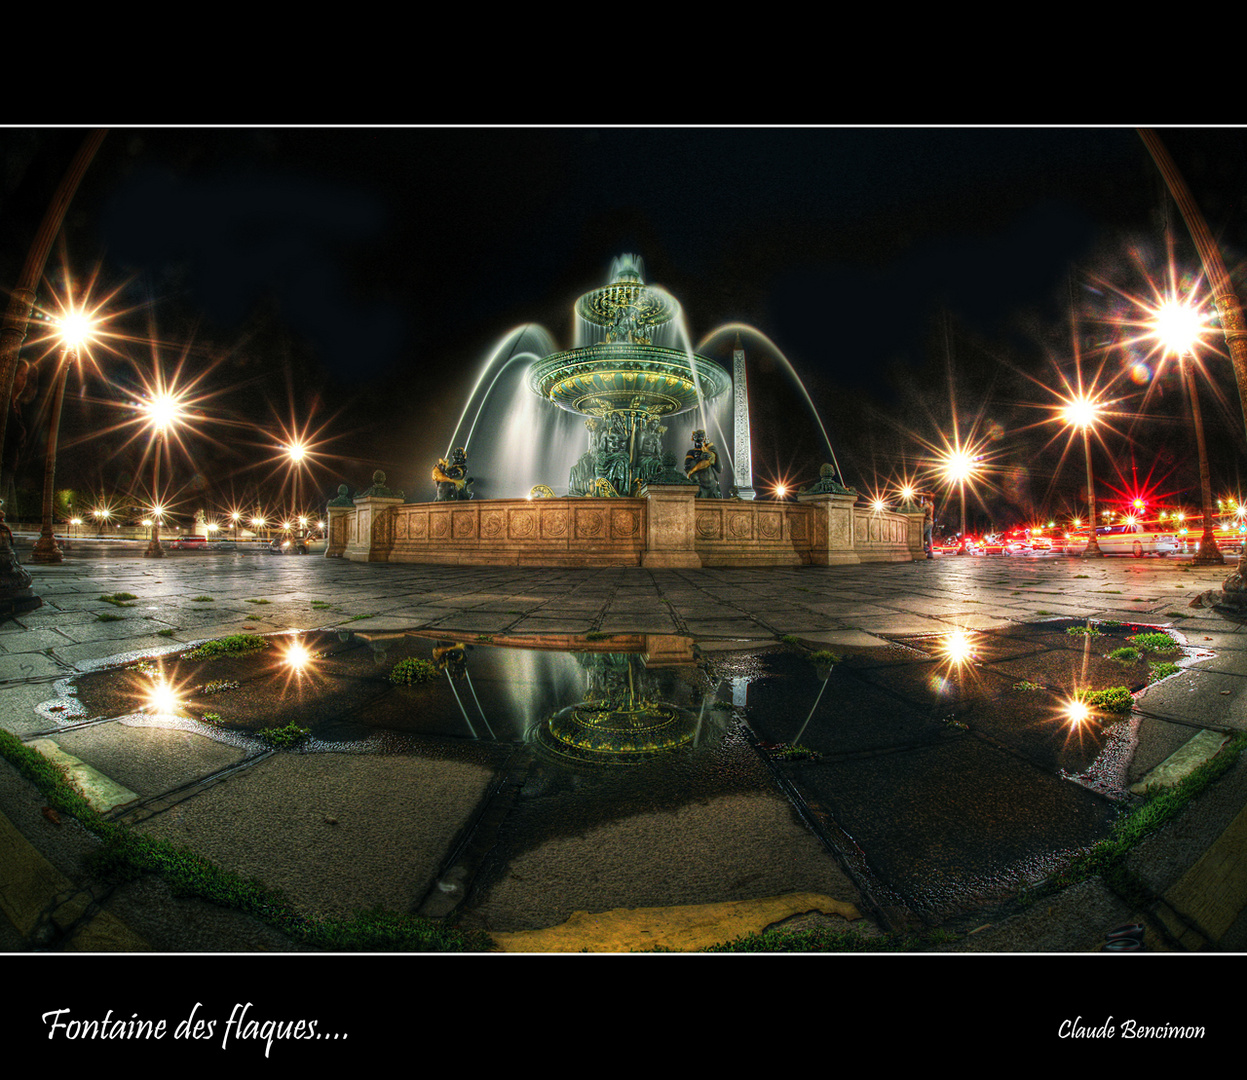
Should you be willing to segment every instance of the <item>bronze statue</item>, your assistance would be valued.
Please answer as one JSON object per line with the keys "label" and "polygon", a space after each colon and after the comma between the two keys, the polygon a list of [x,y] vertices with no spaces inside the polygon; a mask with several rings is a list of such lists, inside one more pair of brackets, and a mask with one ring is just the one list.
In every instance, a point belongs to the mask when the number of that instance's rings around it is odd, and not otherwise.
{"label": "bronze statue", "polygon": [[720,497],[718,475],[720,469],[717,453],[712,443],[706,440],[704,431],[699,429],[693,432],[693,447],[686,453],[684,465],[685,476],[699,484],[698,498],[716,498]]}
{"label": "bronze statue", "polygon": [[437,465],[432,471],[432,477],[436,486],[436,501],[470,500],[473,496],[472,487],[475,478],[467,477],[467,456],[465,447],[455,448],[450,462],[443,458],[439,460]]}

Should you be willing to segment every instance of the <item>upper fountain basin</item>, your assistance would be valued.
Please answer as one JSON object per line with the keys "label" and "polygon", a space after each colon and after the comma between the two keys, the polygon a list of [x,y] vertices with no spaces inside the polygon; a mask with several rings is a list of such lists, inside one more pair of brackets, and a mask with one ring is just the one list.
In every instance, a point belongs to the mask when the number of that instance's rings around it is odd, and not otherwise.
{"label": "upper fountain basin", "polygon": [[630,342],[606,342],[554,353],[533,364],[528,373],[528,384],[532,392],[575,414],[597,416],[626,411],[642,412],[655,416],[673,415],[695,409],[701,401],[712,400],[731,388],[730,376],[714,361],[703,356],[669,348]]}

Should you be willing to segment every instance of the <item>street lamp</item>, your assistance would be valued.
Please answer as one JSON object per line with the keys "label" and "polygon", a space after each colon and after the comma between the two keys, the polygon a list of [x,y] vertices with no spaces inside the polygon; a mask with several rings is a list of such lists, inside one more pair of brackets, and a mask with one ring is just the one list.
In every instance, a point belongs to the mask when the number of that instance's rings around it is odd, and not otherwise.
{"label": "street lamp", "polygon": [[32,550],[32,561],[42,563],[58,563],[63,561],[63,554],[55,539],[54,530],[54,477],[60,421],[67,377],[71,359],[77,360],[82,346],[90,340],[94,326],[93,321],[81,312],[70,310],[58,323],[58,335],[62,342],[52,397],[52,404],[45,455],[44,483],[41,533]]}
{"label": "street lamp", "polygon": [[151,537],[143,554],[147,557],[163,557],[164,551],[160,541],[160,524],[164,511],[159,501],[159,466],[162,446],[166,445],[164,437],[184,416],[179,398],[167,392],[161,392],[151,397],[139,408],[146,413],[146,422],[152,430],[153,462],[153,504],[151,518]]}
{"label": "street lamp", "polygon": [[958,447],[950,450],[944,455],[943,472],[949,481],[957,483],[960,492],[961,528],[958,555],[968,554],[966,529],[967,530],[965,487],[966,480],[973,477],[976,467],[976,459],[965,449]]}
{"label": "street lamp", "polygon": [[[1195,565],[1224,565],[1225,559],[1217,544],[1213,528],[1211,482],[1201,411],[1193,369],[1195,362],[1195,348],[1205,327],[1197,311],[1188,305],[1172,299],[1164,302],[1155,312],[1152,322],[1153,334],[1168,353],[1176,355],[1190,398],[1197,445],[1202,498],[1203,532],[1198,550],[1193,559]],[[1185,362],[1188,355],[1191,361],[1189,365]]]}
{"label": "street lamp", "polygon": [[[1153,130],[1140,128],[1139,132],[1179,209],[1198,251],[1215,304],[1235,375],[1242,415],[1247,423],[1247,328],[1242,307],[1212,235],[1185,182],[1165,147]],[[1241,610],[1246,604],[1245,586],[1247,582],[1247,544],[1243,544],[1237,569],[1224,581],[1220,601]]]}
{"label": "street lamp", "polygon": [[1097,418],[1100,407],[1098,403],[1085,396],[1079,396],[1066,403],[1061,412],[1061,418],[1073,427],[1082,429],[1086,464],[1089,513],[1089,538],[1082,557],[1102,557],[1103,553],[1098,544],[1096,528],[1096,510],[1092,462],[1089,433]]}

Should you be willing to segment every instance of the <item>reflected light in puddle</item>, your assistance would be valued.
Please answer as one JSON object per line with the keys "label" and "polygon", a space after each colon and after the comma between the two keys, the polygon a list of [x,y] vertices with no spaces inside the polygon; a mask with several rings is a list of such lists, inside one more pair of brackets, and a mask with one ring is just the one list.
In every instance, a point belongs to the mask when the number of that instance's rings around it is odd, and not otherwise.
{"label": "reflected light in puddle", "polygon": [[146,707],[148,711],[155,713],[175,713],[181,706],[181,701],[176,690],[161,677],[158,677],[146,694]]}
{"label": "reflected light in puddle", "polygon": [[1064,703],[1063,708],[1064,716],[1071,727],[1079,728],[1091,722],[1094,718],[1092,710],[1083,700],[1072,699]]}
{"label": "reflected light in puddle", "polygon": [[959,665],[968,663],[975,658],[975,646],[973,636],[970,632],[962,629],[947,634],[941,644],[941,650],[944,657],[951,665]]}
{"label": "reflected light in puddle", "polygon": [[312,663],[313,657],[304,644],[298,640],[293,640],[285,647],[283,661],[296,674],[302,674]]}

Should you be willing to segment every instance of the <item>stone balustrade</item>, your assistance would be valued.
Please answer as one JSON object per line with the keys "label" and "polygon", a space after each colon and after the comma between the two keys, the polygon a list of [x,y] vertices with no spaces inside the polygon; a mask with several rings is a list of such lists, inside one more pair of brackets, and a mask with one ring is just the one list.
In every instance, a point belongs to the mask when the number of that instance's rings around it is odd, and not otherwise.
{"label": "stone balustrade", "polygon": [[641,566],[656,568],[857,564],[875,561],[906,561],[923,557],[921,512],[873,511],[851,494],[801,495],[796,503],[784,502],[696,499],[693,487],[652,486],[643,498],[559,498],[407,503],[396,497],[366,496],[355,498],[353,506],[330,506],[327,556],[353,560],[437,564],[563,566]]}

